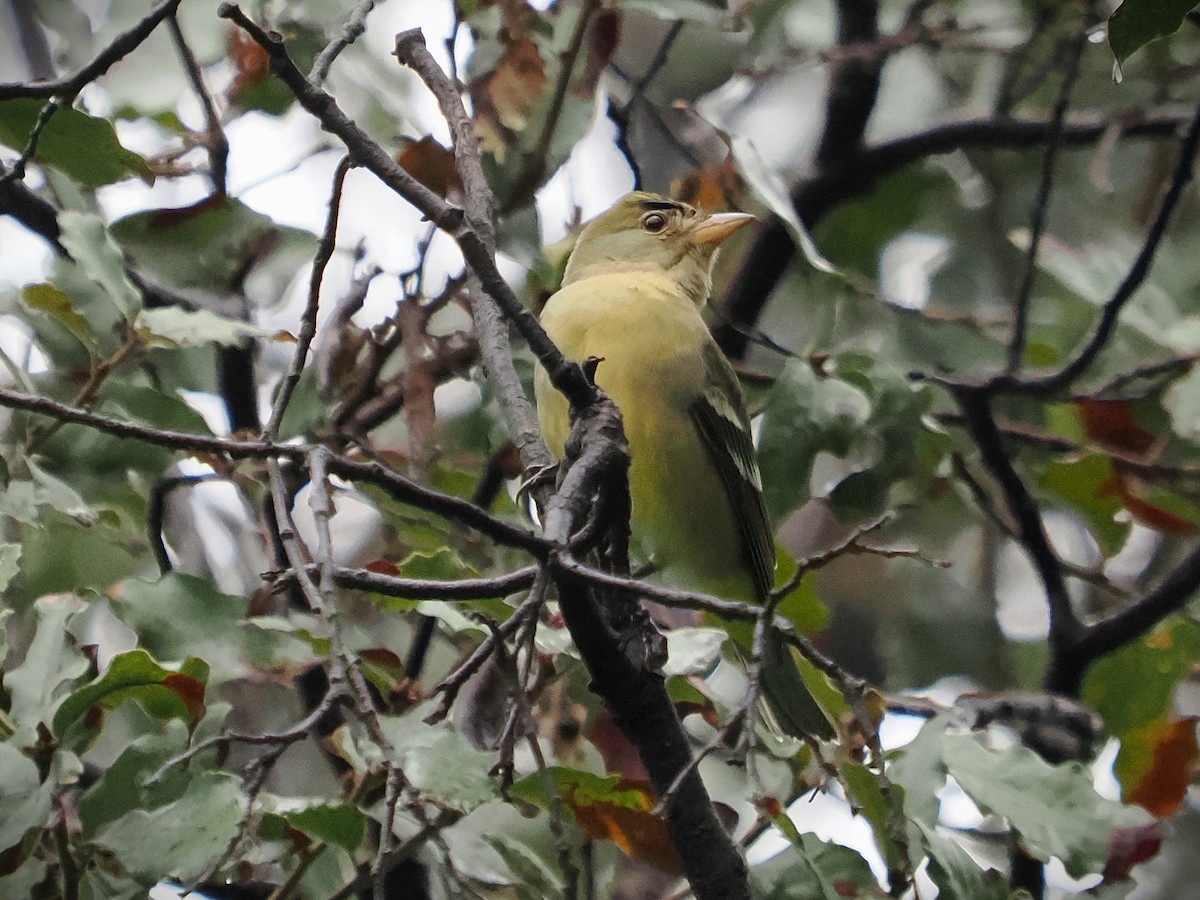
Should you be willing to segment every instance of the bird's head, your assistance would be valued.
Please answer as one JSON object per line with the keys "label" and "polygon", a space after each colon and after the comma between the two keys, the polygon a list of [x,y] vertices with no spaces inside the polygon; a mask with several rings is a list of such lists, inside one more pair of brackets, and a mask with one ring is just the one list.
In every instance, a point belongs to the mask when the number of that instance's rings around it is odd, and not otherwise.
{"label": "bird's head", "polygon": [[742,213],[705,214],[684,203],[651,193],[635,192],[624,196],[611,208],[591,221],[580,234],[566,268],[563,283],[568,284],[597,275],[627,272],[652,272],[662,274],[678,282],[684,291],[698,303],[706,301],[711,285],[711,267],[717,249],[724,240],[755,217]]}

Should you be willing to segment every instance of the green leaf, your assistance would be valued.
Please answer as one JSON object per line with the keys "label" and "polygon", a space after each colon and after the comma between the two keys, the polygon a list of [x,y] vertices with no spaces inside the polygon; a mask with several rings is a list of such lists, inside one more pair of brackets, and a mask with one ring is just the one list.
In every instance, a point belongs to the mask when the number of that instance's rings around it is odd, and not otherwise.
{"label": "green leaf", "polygon": [[94,843],[109,850],[129,873],[147,886],[168,874],[186,883],[202,873],[211,862],[224,851],[236,833],[243,812],[238,779],[225,773],[207,772],[192,776],[185,793],[178,800],[153,810],[132,810],[104,826],[94,837]]}
{"label": "green leaf", "polygon": [[141,422],[156,428],[207,435],[212,433],[203,416],[176,394],[122,380],[108,379],[100,391],[100,398],[106,409],[111,408],[124,419]]}
{"label": "green leaf", "polygon": [[530,897],[554,898],[563,896],[563,881],[557,871],[544,859],[523,841],[502,832],[494,832],[482,835],[484,841],[497,852],[516,880],[513,887]]}
{"label": "green leaf", "polygon": [[1092,454],[1076,459],[1047,465],[1040,479],[1041,486],[1056,495],[1084,517],[1091,531],[1106,552],[1111,553],[1120,547],[1129,531],[1129,523],[1116,521],[1115,517],[1123,508],[1123,503],[1114,488],[1115,474],[1111,458],[1102,454]]}
{"label": "green leaf", "polygon": [[25,459],[25,465],[29,469],[33,482],[33,498],[38,505],[47,505],[85,526],[94,525],[100,519],[97,510],[85,502],[79,494],[70,484],[46,471],[30,459]]}
{"label": "green leaf", "polygon": [[799,217],[789,195],[787,187],[779,173],[768,167],[749,138],[742,134],[733,134],[728,137],[733,158],[751,193],[785,224],[793,239],[811,266],[819,271],[831,274],[838,274],[837,268],[823,256],[805,225]]}
{"label": "green leaf", "polygon": [[22,300],[29,308],[44,311],[59,322],[91,352],[96,353],[98,349],[96,337],[88,320],[76,310],[73,299],[67,294],[48,283],[27,285],[22,291]]}
{"label": "green leaf", "polygon": [[1176,690],[1194,669],[1200,657],[1200,624],[1188,618],[1175,616],[1160,624],[1152,632],[1097,660],[1089,670],[1083,686],[1082,699],[1100,713],[1109,731],[1119,737],[1129,731],[1140,728],[1159,718],[1171,708]]}
{"label": "green leaf", "polygon": [[[22,549],[22,545],[17,543],[0,542],[0,591],[6,590],[9,584],[19,571],[19,562]],[[0,660],[3,660],[4,647],[1,633],[0,636]],[[3,626],[3,617],[0,615],[0,630]]]}
{"label": "green leaf", "polygon": [[71,620],[86,607],[77,597],[61,596],[44,597],[35,602],[36,630],[22,663],[4,676],[4,686],[10,697],[9,716],[20,726],[31,727],[50,719],[50,715],[61,694],[62,685],[77,680],[88,672],[90,664],[77,647],[68,630]]}
{"label": "green leaf", "polygon": [[836,456],[844,456],[849,453],[871,413],[870,400],[860,389],[836,377],[818,378],[810,366],[799,360],[789,360],[768,397],[764,408],[759,446],[759,456],[768,508],[773,518],[777,520],[810,497],[809,482],[814,460],[819,452],[824,450]]}
{"label": "green leaf", "polygon": [[1150,42],[1172,34],[1179,29],[1186,14],[1198,5],[1193,0],[1124,0],[1109,19],[1108,28],[1109,42],[1119,67],[1136,51]]}
{"label": "green leaf", "polygon": [[[310,233],[281,226],[237,200],[225,197],[212,197],[188,207],[175,209],[158,209],[131,215],[114,222],[111,227],[112,235],[128,254],[132,264],[142,272],[169,285],[215,291],[225,294],[249,261],[254,260],[256,269],[262,266],[269,248],[274,256],[291,247],[302,246],[310,251],[316,239]],[[296,265],[290,267],[289,277],[294,277]]]}
{"label": "green leaf", "polygon": [[75,691],[64,700],[54,716],[53,731],[63,743],[86,742],[95,736],[102,722],[95,712],[114,709],[128,701],[135,700],[154,718],[164,720],[179,719],[195,725],[204,715],[204,695],[209,672],[207,663],[196,657],[188,657],[176,672],[163,667],[143,649],[136,649],[115,656],[105,673],[87,685]]}
{"label": "green leaf", "polygon": [[133,321],[141,310],[142,300],[140,293],[126,274],[124,256],[100,218],[93,214],[67,211],[59,214],[59,222],[62,232],[60,240],[76,263],[91,280],[103,288],[108,297],[126,321]]}
{"label": "green leaf", "polygon": [[21,538],[24,545],[21,561],[23,591],[30,596],[53,594],[85,588],[107,590],[118,580],[144,568],[146,560],[128,548],[129,537],[102,519],[95,525],[86,526],[53,510],[42,508],[33,524],[22,527]]}
{"label": "green leaf", "polygon": [[758,900],[850,900],[854,898],[878,896],[878,883],[868,864],[857,851],[837,844],[825,843],[812,834],[799,834],[799,843],[793,843],[791,850],[782,852],[766,862],[751,868],[750,873],[754,897]]}
{"label": "green leaf", "polygon": [[949,715],[941,714],[926,722],[913,740],[895,752],[888,768],[888,774],[893,783],[903,787],[905,814],[913,820],[933,827],[938,821],[940,803],[937,795],[946,784],[946,772],[941,757],[941,745],[945,732],[951,721]]}
{"label": "green leaf", "polygon": [[[905,823],[904,818],[892,804],[881,783],[878,775],[862,763],[851,760],[843,763],[839,768],[841,776],[850,790],[856,812],[862,815],[870,824],[877,843],[882,850],[889,869],[894,870],[903,865],[904,859],[903,843]],[[890,791],[900,790],[893,786]]]}
{"label": "green leaf", "polygon": [[241,625],[248,604],[244,598],[221,594],[209,580],[178,572],[171,572],[152,582],[136,579],[127,580],[120,595],[119,616],[138,632],[140,646],[159,660],[182,660],[190,656],[199,656],[224,680],[244,673],[245,628]]}
{"label": "green leaf", "polygon": [[929,875],[938,889],[938,900],[1008,900],[1009,894],[1007,880],[1003,874],[993,869],[983,870],[965,849],[951,838],[943,835],[941,830],[919,821],[917,825],[923,836],[929,852]]}
{"label": "green leaf", "polygon": [[145,336],[149,342],[178,347],[194,347],[216,344],[223,346],[239,346],[251,337],[279,341],[295,340],[285,332],[259,327],[247,322],[225,317],[207,310],[188,310],[175,306],[142,310],[134,324]]}
{"label": "green leaf", "polygon": [[[121,145],[112,124],[108,120],[91,116],[75,107],[65,107],[56,111],[40,136],[35,159],[61,171],[87,187],[92,188],[116,182],[133,175],[152,181],[153,174],[145,159]],[[20,152],[26,148],[44,103],[35,97],[0,101],[0,141]]]}
{"label": "green leaf", "polygon": [[330,844],[340,846],[349,851],[354,851],[360,846],[365,835],[365,818],[359,810],[348,804],[338,804],[318,803],[299,810],[282,812],[283,816],[292,827],[306,834]]}
{"label": "green leaf", "polygon": [[35,762],[10,741],[0,743],[0,847],[9,852],[23,842],[27,833],[34,829],[48,829],[52,820],[52,805],[56,786],[51,779],[42,782]]}
{"label": "green leaf", "polygon": [[983,808],[1006,818],[1020,835],[1026,848],[1038,859],[1060,858],[1070,876],[1077,878],[1100,871],[1108,857],[1108,840],[1117,828],[1144,824],[1150,818],[1142,811],[1101,797],[1094,789],[1089,768],[1077,763],[1052,766],[1027,748],[1017,743],[1001,751],[988,751],[969,735],[945,734],[941,743],[942,758],[949,772],[969,796]]}
{"label": "green leaf", "polygon": [[104,826],[130,812],[155,808],[179,798],[185,791],[194,771],[199,770],[207,763],[215,762],[217,755],[216,747],[205,760],[191,762],[191,767],[177,766],[167,771],[160,781],[152,785],[146,783],[170,759],[188,748],[189,733],[181,722],[168,723],[163,732],[139,735],[123,749],[114,762],[104,768],[96,782],[89,787],[79,799],[78,810],[84,837],[90,839]]}
{"label": "green leaf", "polygon": [[401,717],[387,717],[382,720],[385,731],[394,744],[398,762],[411,786],[441,804],[466,813],[498,797],[498,790],[489,773],[494,763],[494,754],[477,751],[462,734],[444,725],[427,725],[422,720],[429,710],[423,705],[414,708]]}

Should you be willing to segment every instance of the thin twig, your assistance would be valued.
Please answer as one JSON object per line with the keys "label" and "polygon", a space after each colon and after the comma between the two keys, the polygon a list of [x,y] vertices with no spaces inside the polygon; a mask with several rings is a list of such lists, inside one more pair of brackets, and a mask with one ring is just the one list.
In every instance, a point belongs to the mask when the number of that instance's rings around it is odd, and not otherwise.
{"label": "thin twig", "polygon": [[340,33],[322,49],[314,61],[308,77],[311,84],[318,87],[323,84],[333,63],[339,55],[366,32],[366,19],[375,6],[375,0],[362,0],[346,21]]}
{"label": "thin twig", "polygon": [[50,98],[56,96],[69,99],[74,98],[84,86],[94,81],[107,72],[109,68],[141,45],[163,19],[173,15],[182,0],[164,0],[130,28],[118,35],[91,60],[73,75],[51,81],[0,84],[0,100],[23,98]]}
{"label": "thin twig", "polygon": [[225,195],[227,186],[227,163],[229,151],[229,144],[213,99],[204,82],[202,71],[190,47],[184,37],[176,15],[172,14],[167,19],[168,28],[203,111],[206,123],[204,143],[209,159],[210,177],[216,194]]}
{"label": "thin twig", "polygon": [[1063,81],[1049,124],[1049,139],[1043,155],[1040,183],[1033,204],[1030,218],[1029,241],[1021,282],[1014,300],[1014,316],[1013,329],[1007,352],[1007,371],[1014,374],[1019,370],[1025,354],[1030,306],[1038,269],[1038,259],[1046,223],[1050,196],[1053,186],[1057,160],[1062,143],[1063,127],[1074,87],[1081,71],[1083,52],[1087,44],[1087,29],[1082,29],[1067,42],[1067,51],[1063,64]]}
{"label": "thin twig", "polygon": [[263,431],[263,440],[277,439],[280,426],[293,392],[303,372],[308,352],[316,333],[321,285],[326,268],[334,252],[341,200],[346,176],[353,164],[349,156],[344,156],[337,164],[330,193],[326,222],[313,260],[308,297],[303,313],[296,347],[288,370],[281,381],[269,420]]}
{"label": "thin twig", "polygon": [[1108,343],[1123,308],[1145,281],[1174,211],[1186,185],[1192,180],[1194,161],[1200,141],[1200,107],[1198,107],[1181,143],[1175,172],[1144,243],[1129,270],[1104,307],[1092,334],[1076,356],[1055,373],[1046,376],[1018,379],[1008,375],[995,377],[989,385],[992,389],[1042,395],[1051,394],[1065,389],[1087,370]]}

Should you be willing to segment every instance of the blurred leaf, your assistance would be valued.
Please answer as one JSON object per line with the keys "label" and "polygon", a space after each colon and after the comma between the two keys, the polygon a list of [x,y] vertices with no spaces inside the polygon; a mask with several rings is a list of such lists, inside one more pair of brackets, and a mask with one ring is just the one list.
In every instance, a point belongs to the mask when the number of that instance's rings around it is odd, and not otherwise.
{"label": "blurred leaf", "polygon": [[1073,401],[1086,435],[1094,441],[1103,445],[1135,454],[1145,454],[1155,445],[1156,437],[1145,429],[1135,420],[1133,404],[1128,401],[1115,401],[1081,398]]}
{"label": "blurred leaf", "polygon": [[452,193],[461,197],[463,188],[457,170],[453,152],[442,145],[430,135],[425,135],[419,139],[401,138],[401,150],[397,156],[399,165],[426,187],[443,197],[449,197]]}
{"label": "blurred leaf", "polygon": [[941,742],[941,753],[948,772],[971,798],[983,808],[1007,818],[1031,854],[1042,861],[1054,856],[1062,860],[1067,872],[1076,878],[1101,870],[1107,855],[1108,841],[1115,828],[1140,824],[1146,820],[1144,812],[1103,798],[1095,791],[1089,770],[1081,764],[1049,765],[1028,748],[1015,744],[1000,751],[988,751],[971,736],[946,733]]}
{"label": "blurred leaf", "polygon": [[1058,496],[1082,516],[1106,554],[1114,552],[1123,544],[1129,530],[1128,523],[1117,522],[1114,517],[1124,506],[1119,496],[1117,476],[1111,458],[1100,454],[1090,454],[1071,461],[1053,462],[1047,465],[1040,479],[1042,486]]}
{"label": "blurred leaf", "polygon": [[[552,766],[547,771],[564,803],[572,810],[579,825],[595,840],[612,840],[625,853],[673,875],[682,875],[683,869],[664,821],[652,812],[657,802],[647,783],[630,781],[619,776],[600,776],[574,769]],[[519,780],[510,790],[511,795],[546,809],[550,808],[544,778],[539,772]]]}
{"label": "blurred leaf", "polygon": [[164,342],[169,346],[192,347],[213,344],[224,346],[238,346],[251,337],[277,341],[294,341],[293,337],[285,332],[258,327],[246,322],[219,315],[208,310],[188,310],[175,306],[142,310],[134,324],[142,333],[147,342]]}
{"label": "blurred leaf", "polygon": [[29,308],[46,312],[65,327],[90,351],[96,353],[98,348],[96,338],[86,317],[76,311],[72,298],[49,283],[27,285],[22,291],[22,300]]}
{"label": "blurred leaf", "polygon": [[1108,20],[1108,39],[1118,65],[1122,65],[1133,53],[1150,42],[1172,34],[1179,29],[1186,14],[1196,7],[1194,0],[1124,0]]}
{"label": "blurred leaf", "polygon": [[448,546],[443,546],[431,551],[414,551],[399,563],[399,574],[406,578],[439,580],[451,580],[478,576],[479,572],[465,562],[458,553]]}
{"label": "blurred leaf", "polygon": [[43,511],[39,513],[36,524],[22,527],[21,538],[24,548],[20,562],[23,592],[30,596],[38,596],[85,588],[106,590],[115,582],[143,568],[145,560],[128,546],[128,537],[102,519],[96,525],[84,526],[60,513]]}
{"label": "blurred leaf", "polygon": [[[18,543],[0,542],[0,591],[6,590],[9,584],[19,571],[19,561],[22,550],[22,546]],[[0,635],[0,661],[3,660],[4,645],[2,635]],[[2,630],[3,622],[3,617],[0,617],[0,630]]]}
{"label": "blurred leaf", "polygon": [[1146,486],[1142,481],[1118,468],[1116,472],[1115,488],[1124,506],[1137,521],[1153,529],[1170,534],[1190,534],[1195,532],[1200,522],[1200,510],[1191,502],[1164,490]]}
{"label": "blurred leaf", "polygon": [[1179,719],[1163,717],[1142,727],[1121,733],[1121,748],[1114,765],[1114,773],[1123,788],[1123,798],[1130,803],[1135,803],[1158,818],[1168,818],[1180,808],[1200,764],[1200,747],[1197,743],[1196,728],[1199,718],[1192,716]]}
{"label": "blurred leaf", "polygon": [[[92,188],[116,182],[133,175],[152,181],[153,174],[145,159],[122,146],[111,123],[105,119],[94,117],[74,107],[62,107],[56,112],[42,132],[34,159],[59,170],[87,187]],[[0,141],[19,152],[26,148],[44,103],[41,99],[22,98],[0,101]]]}
{"label": "blurred leaf", "polygon": [[1007,881],[1003,874],[993,869],[983,870],[965,849],[950,837],[944,836],[941,830],[923,822],[917,822],[929,852],[929,875],[938,889],[938,900],[1009,900],[1009,891]]}
{"label": "blurred leaf", "polygon": [[[161,781],[153,785],[146,783],[167,761],[187,749],[189,734],[180,722],[174,728],[169,727],[162,733],[142,734],[133,739],[113,762],[103,769],[96,781],[83,793],[78,802],[78,810],[84,837],[90,840],[101,827],[132,811],[154,808],[177,799],[183,793],[191,779],[193,771],[198,771],[203,764],[192,763],[192,768],[177,766],[167,771]],[[203,758],[205,764],[216,760],[216,749]]]}
{"label": "blurred leaf", "polygon": [[122,619],[139,633],[139,645],[159,660],[181,660],[198,655],[224,680],[244,671],[245,635],[242,626],[248,603],[244,598],[221,594],[209,580],[178,572],[170,572],[153,582],[132,578],[123,583],[117,610]]}
{"label": "blurred leaf", "polygon": [[300,241],[310,249],[316,239],[309,233],[279,226],[234,198],[214,196],[187,207],[171,209],[156,209],[127,216],[113,223],[111,233],[128,254],[131,261],[140,271],[170,285],[214,291],[222,298],[229,292],[235,279],[251,261],[258,263],[263,256],[282,249],[289,241]]}
{"label": "blurred leaf", "polygon": [[816,455],[822,449],[839,456],[847,455],[859,435],[861,426],[870,417],[870,401],[860,390],[834,377],[818,377],[808,365],[798,360],[789,360],[766,400],[759,441],[759,457],[763,478],[765,499],[773,519],[777,520],[809,498],[809,478]]}
{"label": "blurred leaf", "polygon": [[501,832],[489,832],[482,836],[487,845],[497,852],[516,880],[511,886],[517,897],[523,900],[537,898],[552,898],[562,896],[563,884],[561,875],[527,844],[517,837]]}
{"label": "blurred leaf", "polygon": [[[229,57],[234,64],[236,75],[228,93],[229,100],[242,110],[256,110],[275,116],[281,116],[295,104],[295,95],[277,78],[272,75],[266,53],[257,43],[237,29],[230,29]],[[301,71],[307,72],[326,41],[325,35],[297,21],[284,19],[273,21],[273,28],[286,43],[289,54]]]}
{"label": "blurred leaf", "polygon": [[148,887],[163,877],[165,867],[176,878],[186,883],[202,873],[213,859],[222,853],[235,835],[242,815],[241,791],[236,777],[224,773],[203,772],[192,775],[184,794],[177,800],[153,810],[132,810],[104,826],[94,837],[94,843],[110,851],[127,871]]}
{"label": "blurred leaf", "polygon": [[281,813],[289,825],[304,833],[324,842],[342,847],[348,851],[355,851],[361,844],[367,831],[363,814],[353,806],[346,804],[317,803],[301,809]]}
{"label": "blurred leaf", "polygon": [[924,723],[913,740],[890,754],[888,774],[893,783],[903,788],[905,813],[912,821],[932,827],[937,825],[940,806],[938,794],[946,784],[945,767],[941,759],[941,742],[951,718],[945,713],[935,716]]}
{"label": "blurred leaf", "polygon": [[1174,616],[1158,626],[1150,633],[1097,660],[1090,668],[1083,684],[1082,699],[1101,714],[1110,733],[1118,737],[1162,718],[1171,708],[1175,691],[1189,675],[1200,658],[1200,624],[1186,617]]}
{"label": "blurred leaf", "polygon": [[730,637],[724,629],[710,628],[677,627],[666,632],[668,655],[668,659],[662,670],[665,676],[692,675],[704,675],[708,673],[719,658],[723,644]]}
{"label": "blurred leaf", "polygon": [[124,380],[108,379],[99,391],[105,409],[114,408],[122,418],[163,429],[205,435],[212,433],[203,416],[176,394],[166,393],[157,389],[132,383]]}
{"label": "blurred leaf", "polygon": [[868,864],[857,851],[837,844],[822,842],[814,834],[798,834],[799,839],[791,848],[750,869],[751,882],[756,900],[857,900],[870,897],[884,897]]}
{"label": "blurred leaf", "polygon": [[824,252],[840,266],[847,267],[866,277],[875,277],[880,270],[880,254],[888,242],[917,223],[921,207],[927,196],[944,187],[949,179],[944,175],[918,166],[910,166],[884,180],[868,195],[841,205],[824,218],[816,233]]}
{"label": "blurred leaf", "polygon": [[42,597],[34,605],[36,616],[36,630],[21,664],[4,675],[4,687],[10,698],[9,715],[18,726],[32,727],[41,722],[49,722],[51,714],[61,695],[63,685],[81,678],[89,671],[90,663],[77,647],[67,628],[71,620],[85,608],[83,602],[74,596]]}
{"label": "blurred leaf", "polygon": [[125,261],[122,252],[99,217],[91,214],[66,211],[58,219],[62,232],[60,240],[86,275],[102,288],[125,320],[130,323],[142,308],[141,294],[129,279],[125,271]]}
{"label": "blurred leaf", "polygon": [[[55,784],[50,780],[42,782],[36,763],[22,752],[12,741],[0,742],[0,876],[12,874],[23,861],[37,839],[29,832],[45,830],[51,826]],[[31,839],[28,847],[22,847],[28,833]],[[0,881],[0,890],[5,885]]]}
{"label": "blurred leaf", "polygon": [[76,690],[64,700],[54,716],[53,728],[62,743],[87,743],[102,725],[104,711],[113,709],[130,700],[135,700],[153,717],[159,719],[181,719],[194,725],[202,718],[205,709],[204,700],[209,666],[198,657],[190,657],[184,661],[177,672],[164,668],[144,650],[136,649],[115,656],[106,672],[89,684]]}
{"label": "blurred leaf", "polygon": [[[881,849],[890,871],[895,871],[903,867],[906,840],[904,816],[896,814],[889,798],[884,792],[879,776],[865,765],[856,761],[847,761],[840,766],[841,777],[850,790],[852,807],[869,822],[877,844]],[[889,790],[894,791],[898,788],[889,786]]]}
{"label": "blurred leaf", "polygon": [[33,481],[35,502],[39,505],[47,505],[73,519],[81,525],[88,526],[95,524],[99,518],[97,510],[85,502],[76,490],[65,481],[51,474],[29,459],[25,459],[25,465],[29,470]]}
{"label": "blurred leaf", "polygon": [[732,134],[727,137],[731,153],[750,192],[784,223],[792,237],[811,266],[819,271],[836,275],[839,271],[820,251],[804,223],[800,220],[782,177],[765,163],[750,138],[743,134]]}
{"label": "blurred leaf", "polygon": [[495,798],[499,791],[489,775],[495,755],[476,750],[462,734],[444,725],[427,725],[422,720],[429,710],[419,705],[400,717],[383,717],[383,727],[395,746],[397,764],[402,767],[409,785],[439,803],[466,813]]}

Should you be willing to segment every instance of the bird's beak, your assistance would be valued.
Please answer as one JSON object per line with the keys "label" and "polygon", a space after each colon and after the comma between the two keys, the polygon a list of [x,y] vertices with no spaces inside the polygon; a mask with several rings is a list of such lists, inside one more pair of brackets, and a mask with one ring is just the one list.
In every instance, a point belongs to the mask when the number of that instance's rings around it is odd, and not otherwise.
{"label": "bird's beak", "polygon": [[718,213],[710,216],[698,224],[693,231],[692,238],[696,243],[703,244],[719,245],[740,228],[755,219],[753,215],[742,213]]}

